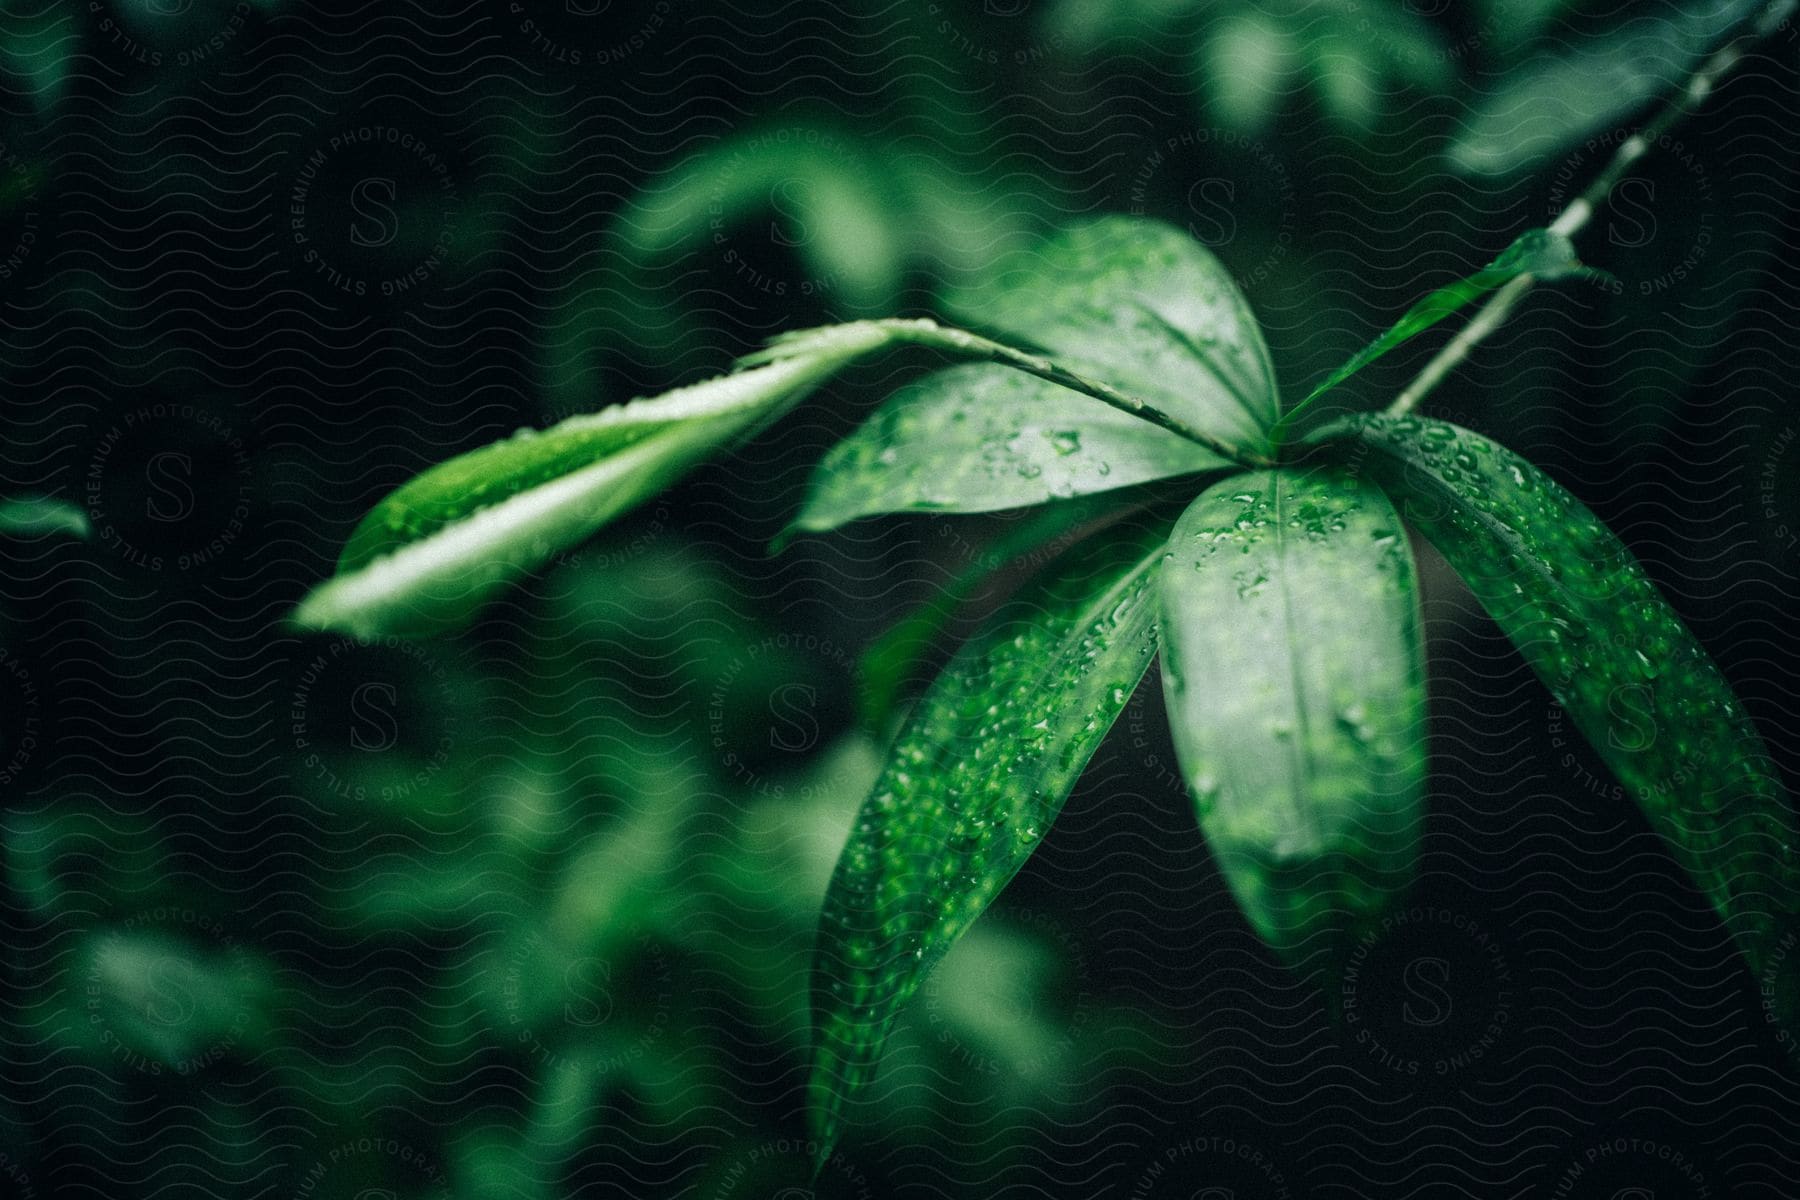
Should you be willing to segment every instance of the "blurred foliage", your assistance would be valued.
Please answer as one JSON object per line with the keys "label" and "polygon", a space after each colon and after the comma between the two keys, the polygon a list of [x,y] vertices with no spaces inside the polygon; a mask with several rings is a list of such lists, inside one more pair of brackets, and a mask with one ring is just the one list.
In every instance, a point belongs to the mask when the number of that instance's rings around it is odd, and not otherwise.
{"label": "blurred foliage", "polygon": [[[46,1054],[131,1079],[273,1065],[308,1108],[284,1118],[330,1130],[390,1130],[396,1104],[455,1107],[478,1064],[507,1062],[528,1082],[518,1119],[450,1138],[442,1168],[447,1193],[460,1197],[565,1195],[565,1172],[610,1140],[597,1124],[609,1107],[627,1103],[655,1125],[709,1129],[747,1082],[730,1076],[731,1051],[746,1037],[797,1072],[807,1040],[804,979],[819,903],[854,810],[879,765],[877,744],[847,725],[816,748],[740,761],[720,747],[757,746],[755,698],[848,685],[744,612],[719,574],[676,544],[613,562],[567,565],[545,583],[546,608],[525,630],[520,661],[477,678],[418,669],[396,675],[409,722],[467,730],[483,711],[518,727],[462,739],[434,766],[408,737],[373,755],[344,743],[328,750],[315,803],[338,806],[364,828],[360,851],[315,884],[324,940],[301,959],[271,956],[201,879],[176,871],[153,826],[70,805],[9,828],[6,873],[17,902],[49,940],[74,939],[62,978],[30,988],[17,1018]],[[890,1071],[932,1086],[900,1087],[873,1117],[891,1137],[968,1119],[978,1096],[999,1108],[1066,1104],[1072,1048],[1092,1030],[1071,1028],[1050,997],[1068,952],[1066,939],[1041,926],[1009,927],[1003,917],[985,924],[946,968],[948,1003],[892,1055]],[[344,979],[320,993],[305,978],[393,938],[436,940],[455,938],[403,970],[406,1011],[383,1008],[379,979],[356,1002],[366,1013],[340,1013]],[[371,1162],[327,1195],[353,1197],[363,1185],[416,1189],[412,1162]],[[130,1123],[126,1093],[118,1094],[111,1120]],[[743,666],[721,685],[721,663]]]}

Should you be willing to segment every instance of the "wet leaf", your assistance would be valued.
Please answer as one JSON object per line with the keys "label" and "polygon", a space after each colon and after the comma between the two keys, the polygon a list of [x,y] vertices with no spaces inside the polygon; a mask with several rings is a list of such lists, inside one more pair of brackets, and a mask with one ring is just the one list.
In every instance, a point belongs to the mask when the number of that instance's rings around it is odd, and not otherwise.
{"label": "wet leaf", "polygon": [[1079,546],[1010,604],[956,657],[914,710],[858,816],[825,898],[812,982],[815,1055],[810,1088],[812,1125],[820,1161],[830,1154],[850,1098],[872,1078],[896,1015],[926,974],[1020,868],[1053,822],[1074,783],[1138,682],[1154,653],[1154,603],[1151,585],[1167,531],[1166,522],[1146,520]]}
{"label": "wet leaf", "polygon": [[[1331,427],[1336,453],[1392,495],[1403,517],[1428,536],[1469,585],[1706,893],[1757,971],[1779,956],[1782,939],[1800,926],[1800,872],[1794,815],[1756,731],[1722,673],[1656,589],[1627,548],[1573,496],[1521,457],[1477,434],[1436,420],[1366,416]],[[1800,1014],[1785,1013],[1790,1029]]]}
{"label": "wet leaf", "polygon": [[981,285],[947,294],[945,306],[963,322],[1051,352],[1070,370],[1106,381],[1205,432],[1246,447],[1264,448],[1277,411],[1276,381],[1259,327],[1236,283],[1211,251],[1172,226],[1139,218],[1108,217],[1069,226],[1033,250],[1023,251]]}
{"label": "wet leaf", "polygon": [[292,618],[299,627],[342,630],[360,636],[432,632],[464,622],[492,594],[666,486],[704,458],[771,421],[843,366],[892,340],[879,325],[864,323],[813,351],[560,423],[544,431],[526,431],[435,466],[388,496],[357,525],[340,559],[337,575],[307,597]]}
{"label": "wet leaf", "polygon": [[1342,472],[1282,470],[1230,477],[1202,493],[1176,525],[1160,580],[1165,691],[1176,748],[1208,845],[1238,903],[1260,936],[1292,960],[1326,947],[1318,939],[1380,910],[1410,883],[1417,855],[1423,778],[1423,651],[1414,565],[1399,518],[1379,490]]}
{"label": "wet leaf", "polygon": [[794,526],[807,531],[830,530],[862,516],[907,511],[984,512],[1117,489],[1149,480],[1226,466],[1229,462],[1208,449],[1089,397],[1004,366],[973,365],[950,368],[902,388],[851,436],[832,449],[813,474],[807,498]]}

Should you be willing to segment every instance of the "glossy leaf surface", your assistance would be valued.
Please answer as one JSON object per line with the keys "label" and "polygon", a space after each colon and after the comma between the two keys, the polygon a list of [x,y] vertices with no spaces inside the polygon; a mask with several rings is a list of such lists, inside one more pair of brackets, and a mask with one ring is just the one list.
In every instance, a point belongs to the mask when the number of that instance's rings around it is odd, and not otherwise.
{"label": "glossy leaf surface", "polygon": [[1000,332],[1011,340],[1044,348],[1071,370],[1109,382],[1195,427],[1240,445],[1263,449],[1277,410],[1276,383],[1259,327],[1235,281],[1211,251],[1174,227],[1141,219],[1110,217],[1070,226],[1035,249],[1024,252],[982,286],[955,292],[944,298],[949,309],[974,328]]}
{"label": "glossy leaf surface", "polygon": [[829,530],[866,515],[910,511],[982,512],[1030,505],[1228,465],[1228,461],[1206,448],[1092,398],[1004,366],[982,364],[949,368],[900,389],[855,433],[832,449],[815,471],[797,527],[809,531]]}
{"label": "glossy leaf surface", "polygon": [[1423,779],[1423,659],[1415,568],[1399,518],[1380,490],[1341,471],[1283,469],[1227,478],[1202,494],[1176,524],[1160,579],[1164,682],[1175,746],[1211,852],[1253,928],[1277,950],[1298,958],[1311,940],[1385,906],[1411,880],[1417,852]]}
{"label": "glossy leaf surface", "polygon": [[810,1088],[812,1122],[820,1156],[828,1155],[852,1095],[872,1078],[895,1016],[926,974],[1020,868],[1053,822],[1074,783],[1138,682],[1154,653],[1154,579],[1168,525],[1148,520],[1133,530],[1116,529],[1077,548],[1002,610],[952,662],[917,705],[857,817],[825,898],[812,984],[815,1055]]}
{"label": "glossy leaf surface", "polygon": [[410,481],[377,505],[354,530],[340,560],[338,574],[307,597],[293,618],[301,627],[338,629],[361,636],[429,631],[456,625],[495,592],[670,483],[706,456],[756,430],[855,358],[888,342],[879,326],[864,324],[826,350],[800,355],[569,420],[543,431],[525,431],[441,464]]}
{"label": "glossy leaf surface", "polygon": [[1757,970],[1780,953],[1781,940],[1800,927],[1800,882],[1795,817],[1756,731],[1722,673],[1663,598],[1627,548],[1580,501],[1522,458],[1476,433],[1436,420],[1369,416],[1331,428],[1337,454],[1389,492],[1405,519],[1425,533],[1459,572],[1712,901]]}

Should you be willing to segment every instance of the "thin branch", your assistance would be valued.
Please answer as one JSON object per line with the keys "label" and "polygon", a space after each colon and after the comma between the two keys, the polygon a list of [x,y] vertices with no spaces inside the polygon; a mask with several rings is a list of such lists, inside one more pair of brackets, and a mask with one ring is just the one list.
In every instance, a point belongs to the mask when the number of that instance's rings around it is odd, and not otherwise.
{"label": "thin branch", "polygon": [[[1733,37],[1709,55],[1681,89],[1672,95],[1655,117],[1621,143],[1606,166],[1549,226],[1550,231],[1572,237],[1586,226],[1630,168],[1656,145],[1677,121],[1703,104],[1725,76],[1738,66],[1751,46],[1779,28],[1791,16],[1800,0],[1774,0],[1747,30]],[[1405,415],[1467,357],[1473,347],[1500,326],[1536,280],[1529,274],[1520,275],[1498,290],[1457,335],[1438,352],[1386,410],[1389,416]]]}

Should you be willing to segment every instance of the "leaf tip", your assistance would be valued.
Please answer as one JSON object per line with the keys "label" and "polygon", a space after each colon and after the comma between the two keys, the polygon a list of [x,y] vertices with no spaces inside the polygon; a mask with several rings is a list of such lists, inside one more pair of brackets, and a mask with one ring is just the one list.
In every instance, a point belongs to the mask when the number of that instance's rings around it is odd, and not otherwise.
{"label": "leaf tip", "polygon": [[770,540],[767,551],[770,558],[783,554],[797,539],[810,531],[803,524],[801,518],[797,518],[788,524]]}
{"label": "leaf tip", "polygon": [[333,576],[313,587],[283,619],[282,629],[295,634],[338,632],[360,637],[372,637],[379,631],[367,627],[367,622],[353,619],[339,602],[336,594],[343,576]]}

